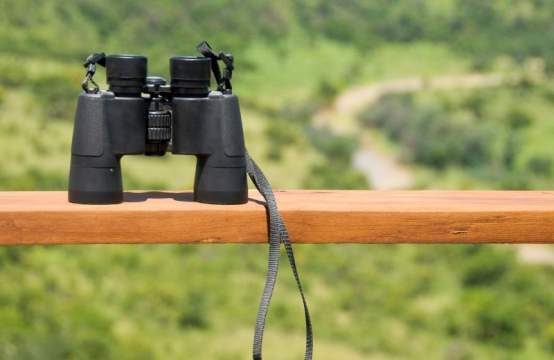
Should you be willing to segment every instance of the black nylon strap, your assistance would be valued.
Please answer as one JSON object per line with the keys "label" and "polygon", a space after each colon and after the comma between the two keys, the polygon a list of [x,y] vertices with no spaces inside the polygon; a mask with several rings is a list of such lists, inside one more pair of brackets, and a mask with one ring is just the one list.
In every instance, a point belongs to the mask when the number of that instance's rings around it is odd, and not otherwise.
{"label": "black nylon strap", "polygon": [[222,82],[222,77],[220,69],[218,63],[219,58],[217,54],[213,51],[210,45],[206,41],[202,41],[201,43],[197,45],[197,50],[205,57],[211,59],[211,69],[215,79],[218,85]]}
{"label": "black nylon strap", "polygon": [[248,174],[256,187],[265,199],[269,218],[269,245],[268,268],[266,282],[260,303],[256,323],[253,346],[253,360],[262,360],[262,348],[263,336],[266,318],[277,277],[280,255],[280,243],[283,242],[303,303],[305,315],[306,329],[306,345],[305,360],[311,360],[313,353],[313,337],[312,326],[307,304],[297,270],[292,247],[285,225],[279,213],[272,188],[264,175],[246,151],[246,166]]}

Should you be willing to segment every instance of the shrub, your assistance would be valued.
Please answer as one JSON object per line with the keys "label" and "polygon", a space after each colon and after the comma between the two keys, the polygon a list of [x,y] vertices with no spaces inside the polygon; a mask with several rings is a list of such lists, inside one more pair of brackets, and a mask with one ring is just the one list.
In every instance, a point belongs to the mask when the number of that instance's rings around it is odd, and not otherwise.
{"label": "shrub", "polygon": [[328,129],[324,128],[325,129],[309,129],[308,136],[315,148],[325,156],[327,160],[338,164],[340,163],[345,167],[349,167],[352,155],[359,145],[357,138],[350,136],[345,136],[334,134]]}
{"label": "shrub", "polygon": [[348,167],[339,166],[338,168],[332,164],[317,164],[310,168],[308,176],[304,179],[303,188],[308,189],[332,189],[355,190],[367,189],[369,186],[367,180],[364,175],[359,172]]}
{"label": "shrub", "polygon": [[518,303],[513,297],[506,298],[496,291],[491,291],[491,289],[480,289],[469,292],[465,305],[468,311],[469,320],[467,329],[472,337],[479,341],[485,342],[491,342],[504,347],[511,348],[519,348],[523,345],[523,341],[525,330],[521,317],[521,308]]}
{"label": "shrub", "polygon": [[513,108],[508,111],[506,116],[506,120],[507,124],[511,129],[516,130],[526,127],[532,124],[533,120],[533,116],[526,111],[520,108]]}
{"label": "shrub", "polygon": [[280,160],[282,156],[282,152],[285,147],[294,145],[300,143],[300,134],[298,134],[295,126],[287,122],[271,120],[266,130],[265,135],[269,142],[269,147],[267,155],[266,155],[269,160],[276,161]]}
{"label": "shrub", "polygon": [[32,166],[26,173],[18,175],[9,175],[4,173],[0,173],[0,189],[12,191],[33,189],[34,190],[63,190],[67,189],[67,175],[53,171],[47,171]]}
{"label": "shrub", "polygon": [[322,154],[325,158],[324,162],[313,165],[310,169],[308,175],[303,183],[303,187],[310,189],[367,189],[368,185],[367,180],[363,174],[351,168],[351,161],[353,153],[359,146],[357,138],[350,136],[344,136],[333,134],[328,128],[320,129],[315,129],[311,128],[307,134],[314,148]]}
{"label": "shrub", "polygon": [[55,75],[47,75],[35,80],[31,83],[31,87],[39,104],[44,110],[47,118],[55,119],[70,120],[72,119],[77,97],[80,91],[79,82],[75,82],[73,78],[65,75],[53,76]]}
{"label": "shrub", "polygon": [[461,282],[465,287],[488,286],[494,285],[505,276],[514,265],[515,260],[511,253],[500,251],[492,246],[480,245],[474,245],[473,251],[476,251],[465,258],[460,270]]}
{"label": "shrub", "polygon": [[493,139],[493,133],[487,124],[462,121],[437,108],[420,106],[414,103],[412,95],[388,95],[383,97],[373,106],[362,113],[359,119],[363,125],[382,129],[392,140],[398,141],[403,148],[405,154],[405,158],[409,161],[441,169],[451,165],[468,166],[480,166],[489,163],[492,158],[491,144]]}
{"label": "shrub", "polygon": [[530,173],[540,176],[548,177],[552,175],[553,164],[553,160],[550,156],[541,154],[542,155],[535,155],[530,158],[527,163],[527,168]]}

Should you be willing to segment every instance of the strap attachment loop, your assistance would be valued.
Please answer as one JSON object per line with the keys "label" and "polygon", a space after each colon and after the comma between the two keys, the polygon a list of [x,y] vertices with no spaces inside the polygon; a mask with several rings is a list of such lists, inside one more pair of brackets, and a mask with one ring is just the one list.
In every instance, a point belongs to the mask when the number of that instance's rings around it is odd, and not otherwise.
{"label": "strap attachment loop", "polygon": [[[234,57],[230,54],[224,54],[222,51],[218,54],[215,53],[207,42],[208,41],[203,41],[197,46],[197,50],[203,55],[208,58],[212,59],[212,71],[217,84],[217,90],[223,93],[228,94],[232,94],[232,86],[230,81],[232,77],[232,73],[235,68],[233,64],[234,62]],[[222,74],[217,61],[222,61],[225,65],[225,67]]]}
{"label": "strap attachment loop", "polygon": [[[83,65],[87,70],[85,78],[81,85],[83,89],[86,93],[99,93],[99,85],[94,81],[93,77],[96,71],[96,63],[104,67],[105,67],[106,57],[105,53],[96,53],[92,54],[88,57]],[[95,88],[89,88],[88,85],[89,82],[93,84]]]}

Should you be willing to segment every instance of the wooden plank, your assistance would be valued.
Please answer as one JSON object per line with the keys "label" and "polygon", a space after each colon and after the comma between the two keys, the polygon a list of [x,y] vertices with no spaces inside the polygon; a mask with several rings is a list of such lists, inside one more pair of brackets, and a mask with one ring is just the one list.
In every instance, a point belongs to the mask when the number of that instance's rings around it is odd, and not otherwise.
{"label": "wooden plank", "polygon": [[[554,243],[554,192],[546,191],[277,191],[275,197],[292,239],[296,243]],[[0,245],[137,243],[267,243],[267,219],[261,196],[251,189],[249,203],[242,205],[225,206],[194,203],[190,192],[126,192],[124,204],[99,206],[68,204],[65,192],[0,192]]]}

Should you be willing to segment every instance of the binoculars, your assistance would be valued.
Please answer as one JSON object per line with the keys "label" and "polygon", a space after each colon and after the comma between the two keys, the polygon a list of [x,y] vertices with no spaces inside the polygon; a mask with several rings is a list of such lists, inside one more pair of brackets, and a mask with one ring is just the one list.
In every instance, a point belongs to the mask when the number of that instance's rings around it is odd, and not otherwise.
{"label": "binoculars", "polygon": [[[89,69],[83,85],[84,92],[79,95],[75,117],[68,191],[69,202],[83,204],[114,204],[123,202],[123,188],[120,161],[124,155],[164,156],[168,151],[174,154],[193,155],[197,157],[194,187],[194,201],[217,204],[239,204],[247,202],[247,188],[244,138],[238,98],[231,90],[230,82],[233,58],[229,55],[213,53],[206,42],[198,47],[205,57],[173,57],[169,59],[170,73],[170,85],[162,77],[147,77],[147,58],[143,56],[92,54],[84,65]],[[108,90],[100,90],[92,77],[96,69],[96,63],[106,67]],[[218,90],[210,91],[210,81],[212,71],[218,83]],[[227,66],[222,76],[217,60],[222,60]],[[96,86],[92,89],[87,87],[89,81]],[[204,51],[199,47],[204,44]]]}

